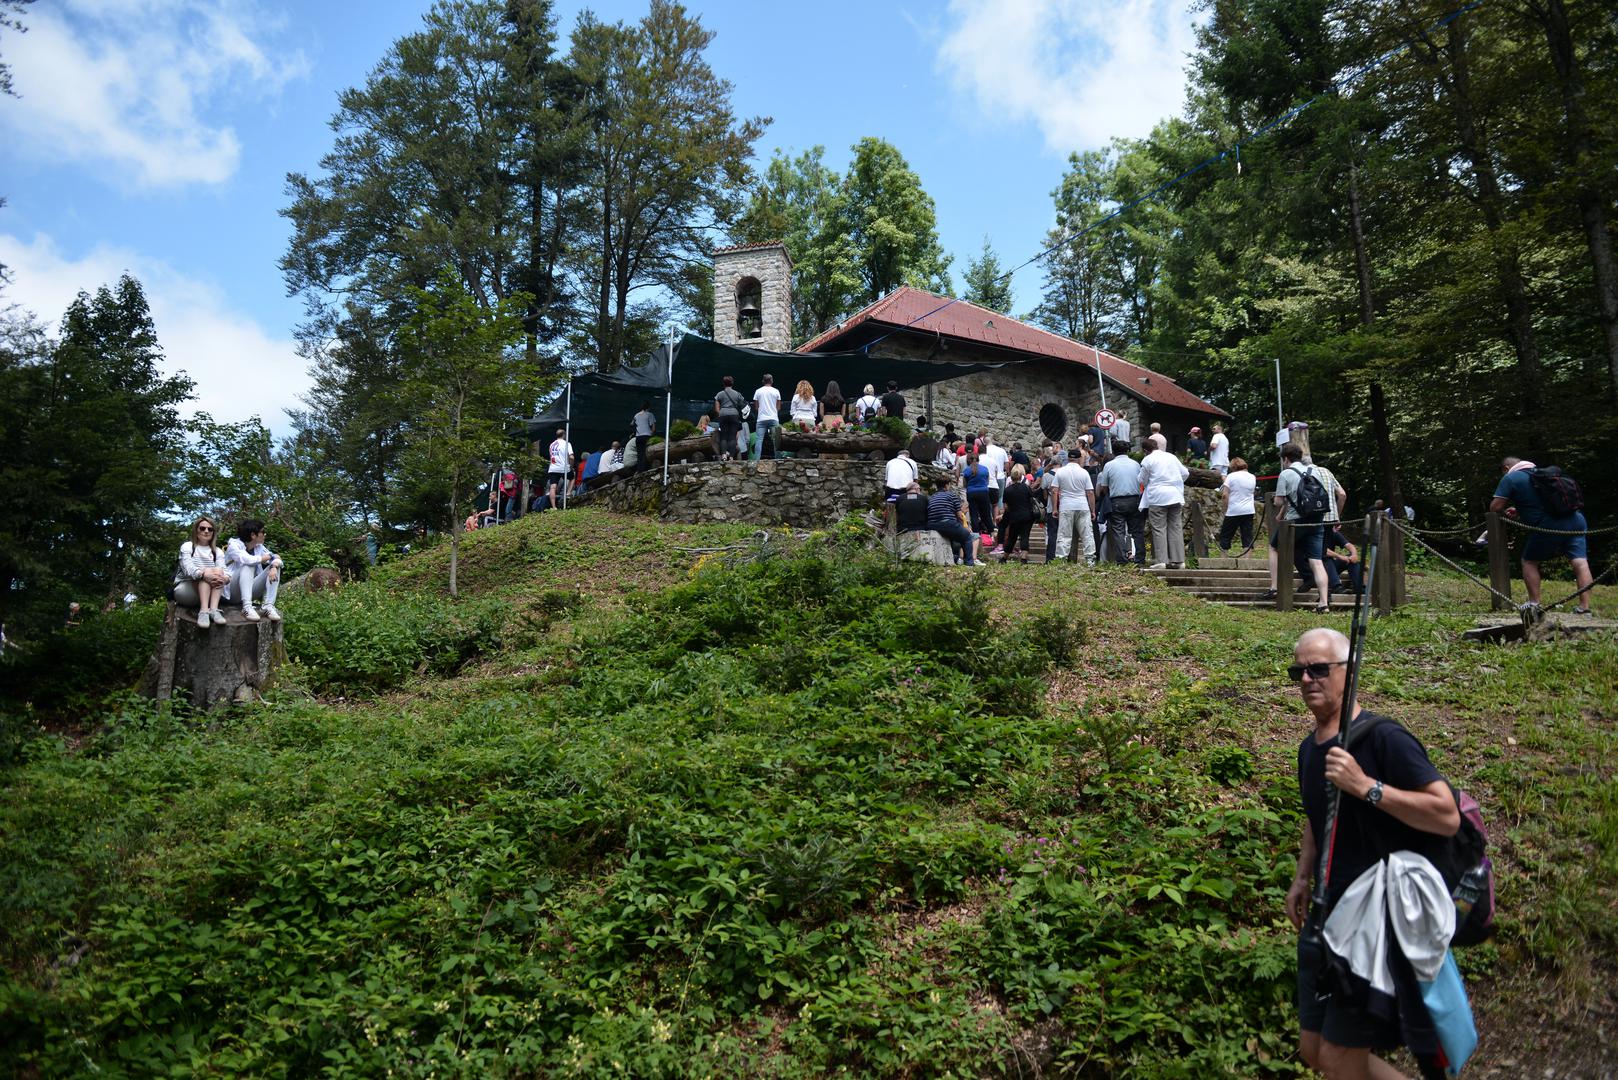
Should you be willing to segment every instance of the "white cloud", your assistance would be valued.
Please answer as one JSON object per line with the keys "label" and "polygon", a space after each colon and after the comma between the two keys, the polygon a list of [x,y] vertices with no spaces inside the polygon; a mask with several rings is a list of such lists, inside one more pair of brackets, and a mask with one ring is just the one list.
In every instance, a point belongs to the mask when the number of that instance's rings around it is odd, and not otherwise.
{"label": "white cloud", "polygon": [[65,0],[55,5],[31,5],[25,13],[26,33],[7,35],[6,55],[20,100],[8,101],[0,116],[13,144],[47,159],[104,165],[144,187],[223,182],[236,171],[242,147],[233,128],[216,116],[228,105],[272,95],[308,68],[301,52],[283,56],[266,43],[276,27],[237,0]]}
{"label": "white cloud", "polygon": [[1144,136],[1160,120],[1183,111],[1187,57],[1195,47],[1194,19],[1185,0],[950,0],[948,29],[938,49],[938,64],[959,91],[973,98],[985,113],[1001,118],[1036,123],[1051,151],[1062,153],[1101,146],[1114,136]]}
{"label": "white cloud", "polygon": [[113,285],[124,272],[132,273],[145,289],[168,373],[184,371],[197,383],[191,409],[210,413],[219,421],[238,422],[256,414],[277,434],[286,434],[290,426],[283,410],[300,406],[296,398],[308,388],[307,363],[297,355],[295,341],[274,337],[250,317],[231,309],[221,288],[181,273],[165,263],[126,249],[101,246],[78,258],[66,258],[48,236],[36,235],[31,242],[0,232],[0,260],[14,276],[0,299],[32,311],[55,333],[66,308],[78,292]]}

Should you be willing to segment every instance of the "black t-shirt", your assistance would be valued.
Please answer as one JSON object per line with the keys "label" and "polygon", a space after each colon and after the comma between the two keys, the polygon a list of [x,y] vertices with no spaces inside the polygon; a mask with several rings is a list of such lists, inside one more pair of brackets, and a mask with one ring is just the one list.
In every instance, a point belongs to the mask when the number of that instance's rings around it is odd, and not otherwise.
{"label": "black t-shirt", "polygon": [[[1327,893],[1329,905],[1362,873],[1390,852],[1407,850],[1430,855],[1441,848],[1445,838],[1410,827],[1388,813],[1346,792],[1340,799],[1336,841]],[[1382,723],[1352,747],[1351,753],[1366,775],[1400,790],[1418,790],[1443,777],[1431,763],[1421,743],[1407,731],[1393,723]],[[1318,745],[1312,732],[1300,744],[1298,758],[1300,793],[1318,851],[1323,850],[1326,809],[1325,757],[1336,739]],[[1362,710],[1354,725],[1365,724],[1378,715]]]}
{"label": "black t-shirt", "polygon": [[1188,440],[1188,451],[1190,456],[1200,458],[1204,458],[1207,456],[1208,448],[1207,442],[1199,437],[1193,437]]}
{"label": "black t-shirt", "polygon": [[1003,496],[1004,508],[1004,520],[1015,523],[1032,518],[1032,491],[1025,482],[1008,483]]}
{"label": "black t-shirt", "polygon": [[905,413],[906,401],[904,397],[897,392],[890,392],[883,395],[880,400],[882,407],[886,409],[887,415],[902,419]]}
{"label": "black t-shirt", "polygon": [[1013,450],[1010,455],[1010,459],[1013,464],[1020,464],[1027,468],[1031,466],[1031,460],[1028,454],[1022,450]]}
{"label": "black t-shirt", "polygon": [[897,515],[898,527],[901,532],[925,530],[928,526],[928,498],[918,492],[906,492],[897,499]]}

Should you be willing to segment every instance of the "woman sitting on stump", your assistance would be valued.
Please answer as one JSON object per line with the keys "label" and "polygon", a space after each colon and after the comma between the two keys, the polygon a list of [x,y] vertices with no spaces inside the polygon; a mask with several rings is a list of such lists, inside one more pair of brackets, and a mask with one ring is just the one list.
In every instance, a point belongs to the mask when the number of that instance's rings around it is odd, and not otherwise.
{"label": "woman sitting on stump", "polygon": [[178,569],[169,595],[180,607],[196,607],[198,628],[208,628],[213,620],[224,623],[224,617],[218,607],[221,591],[231,578],[226,568],[226,553],[216,546],[216,526],[208,516],[202,516],[193,523],[189,540],[180,546]]}
{"label": "woman sitting on stump", "polygon": [[274,623],[283,619],[275,604],[283,561],[264,545],[265,527],[261,521],[249,519],[239,523],[237,536],[229,541],[226,551],[226,559],[232,569],[230,583],[226,591],[226,599],[240,599],[244,618],[255,623],[260,617],[253,605],[255,600],[262,598],[264,614]]}

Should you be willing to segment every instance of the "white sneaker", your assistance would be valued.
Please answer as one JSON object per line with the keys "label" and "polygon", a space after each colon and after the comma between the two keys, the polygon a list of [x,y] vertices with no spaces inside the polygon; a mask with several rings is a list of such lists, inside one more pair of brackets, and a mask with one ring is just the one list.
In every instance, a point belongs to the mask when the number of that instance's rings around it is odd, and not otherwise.
{"label": "white sneaker", "polygon": [[1164,570],[1168,568],[1168,564],[1164,563],[1157,563],[1151,565],[1148,569],[1155,570]]}
{"label": "white sneaker", "polygon": [[205,609],[197,611],[196,623],[199,629],[207,629],[210,625],[210,612]]}
{"label": "white sneaker", "polygon": [[244,619],[251,622],[256,622],[260,621],[260,617],[257,611],[251,605],[243,605],[243,612]]}
{"label": "white sneaker", "polygon": [[273,622],[282,622],[282,615],[274,605],[268,604],[263,605],[263,614]]}

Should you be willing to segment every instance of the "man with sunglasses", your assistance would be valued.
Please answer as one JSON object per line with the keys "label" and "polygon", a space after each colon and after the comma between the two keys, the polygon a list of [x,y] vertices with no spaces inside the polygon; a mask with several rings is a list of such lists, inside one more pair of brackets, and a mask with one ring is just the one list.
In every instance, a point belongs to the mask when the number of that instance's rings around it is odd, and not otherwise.
{"label": "man with sunglasses", "polygon": [[[1299,785],[1307,817],[1293,881],[1285,899],[1286,912],[1296,929],[1303,927],[1324,837],[1328,781],[1341,791],[1326,894],[1328,910],[1355,879],[1392,851],[1432,853],[1461,827],[1454,792],[1432,764],[1420,742],[1402,727],[1353,704],[1353,725],[1374,724],[1348,751],[1337,744],[1350,652],[1349,638],[1334,629],[1319,628],[1306,632],[1295,645],[1295,661],[1288,670],[1314,720],[1314,730],[1301,741],[1298,757]],[[1378,1017],[1329,992],[1322,979],[1323,957],[1308,937],[1299,937],[1297,986],[1302,1055],[1307,1063],[1330,1078],[1390,1078],[1404,1075],[1371,1052],[1392,1049],[1402,1044],[1399,1020]]]}

